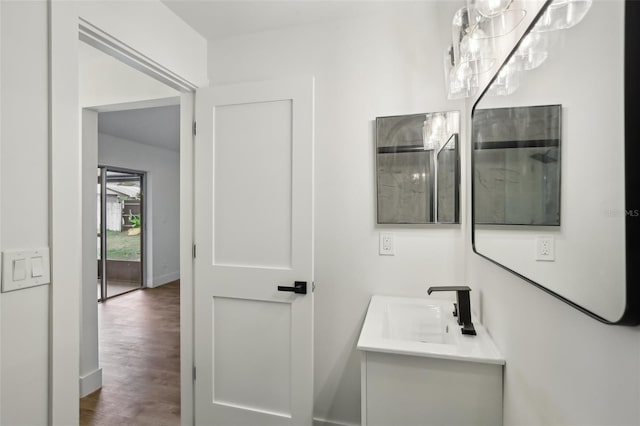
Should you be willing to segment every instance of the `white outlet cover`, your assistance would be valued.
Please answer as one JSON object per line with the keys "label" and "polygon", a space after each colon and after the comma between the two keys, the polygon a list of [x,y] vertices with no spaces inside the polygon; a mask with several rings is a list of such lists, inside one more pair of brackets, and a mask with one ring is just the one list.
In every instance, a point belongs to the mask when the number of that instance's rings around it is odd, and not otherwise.
{"label": "white outlet cover", "polygon": [[379,254],[382,255],[392,256],[395,255],[395,236],[393,233],[385,232],[381,232],[379,235]]}
{"label": "white outlet cover", "polygon": [[535,261],[555,261],[555,245],[554,236],[550,235],[540,235],[535,238]]}

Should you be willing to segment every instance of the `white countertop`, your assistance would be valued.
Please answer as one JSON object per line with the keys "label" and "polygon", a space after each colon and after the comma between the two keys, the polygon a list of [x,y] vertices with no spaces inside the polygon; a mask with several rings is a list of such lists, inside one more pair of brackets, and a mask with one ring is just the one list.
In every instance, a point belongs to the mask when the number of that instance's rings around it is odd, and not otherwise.
{"label": "white countertop", "polygon": [[[482,325],[473,317],[473,322],[477,336],[462,335],[457,320],[453,315],[453,301],[431,298],[394,297],[393,296],[373,295],[371,299],[357,345],[359,350],[473,362],[504,365],[505,360]],[[426,340],[438,341],[439,343],[424,341]]]}

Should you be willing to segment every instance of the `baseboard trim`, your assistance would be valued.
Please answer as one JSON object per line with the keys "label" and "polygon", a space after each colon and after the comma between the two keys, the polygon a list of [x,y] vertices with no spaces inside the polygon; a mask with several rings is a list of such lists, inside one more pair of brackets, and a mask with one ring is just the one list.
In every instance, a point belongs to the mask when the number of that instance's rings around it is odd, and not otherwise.
{"label": "baseboard trim", "polygon": [[80,397],[86,396],[101,388],[102,386],[102,370],[103,369],[99,368],[84,376],[80,376],[79,382],[80,392]]}
{"label": "baseboard trim", "polygon": [[360,426],[359,424],[349,423],[338,422],[319,418],[313,418],[313,426]]}
{"label": "baseboard trim", "polygon": [[175,271],[170,273],[155,277],[153,277],[153,280],[151,288],[159,287],[160,286],[180,279],[180,273],[179,271]]}

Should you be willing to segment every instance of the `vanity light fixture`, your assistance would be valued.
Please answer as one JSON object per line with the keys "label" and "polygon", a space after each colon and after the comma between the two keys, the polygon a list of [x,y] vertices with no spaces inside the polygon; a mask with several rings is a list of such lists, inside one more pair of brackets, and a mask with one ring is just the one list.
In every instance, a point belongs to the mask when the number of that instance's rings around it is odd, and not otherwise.
{"label": "vanity light fixture", "polygon": [[[492,70],[495,63],[495,54],[493,46],[493,40],[508,34],[520,25],[527,12],[514,6],[513,0],[466,0],[467,5],[455,12],[452,24],[452,43],[445,53],[445,83],[449,99],[460,99],[475,95],[479,88],[479,75]],[[553,0],[547,7],[544,13],[535,25],[534,29],[523,40],[507,64],[496,77],[489,89],[494,95],[503,96],[511,94],[518,88],[521,73],[538,68],[548,57],[549,32],[573,27],[582,20],[590,8],[593,0]]]}
{"label": "vanity light fixture", "polygon": [[454,15],[452,22],[452,43],[445,53],[445,80],[449,99],[456,99],[465,98],[473,95],[477,92],[479,83],[478,76],[491,70],[495,64],[495,57],[493,49],[493,39],[508,34],[519,25],[526,14],[525,10],[508,10],[513,0],[467,0],[467,6],[459,9]]}
{"label": "vanity light fixture", "polygon": [[[467,7],[461,7],[454,15],[452,23],[452,44],[446,49],[444,58],[445,72],[445,82],[449,99],[458,99],[468,97],[474,94],[478,88],[478,75],[490,71],[495,63],[489,37],[472,37],[471,34],[473,29],[470,25],[470,17]],[[482,30],[475,30],[479,34]]]}

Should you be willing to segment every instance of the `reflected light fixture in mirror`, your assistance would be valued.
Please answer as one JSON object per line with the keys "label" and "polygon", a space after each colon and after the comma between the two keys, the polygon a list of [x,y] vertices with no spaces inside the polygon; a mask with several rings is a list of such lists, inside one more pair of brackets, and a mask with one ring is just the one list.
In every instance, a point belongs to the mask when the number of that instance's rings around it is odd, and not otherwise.
{"label": "reflected light fixture in mirror", "polygon": [[581,22],[591,7],[593,0],[554,0],[549,6],[533,28],[533,32],[543,32],[568,29]]}
{"label": "reflected light fixture in mirror", "polygon": [[467,0],[467,8],[472,31],[470,31],[471,37],[479,39],[499,37],[508,34],[519,25],[526,15],[526,11],[519,9],[507,10],[512,3],[512,0]]}
{"label": "reflected light fixture in mirror", "polygon": [[520,75],[521,73],[519,65],[514,60],[510,60],[499,72],[489,89],[489,94],[497,96],[506,96],[515,92],[520,84]]}
{"label": "reflected light fixture in mirror", "polygon": [[[431,163],[434,169],[433,202],[434,216],[433,221],[436,223],[440,222],[441,209],[439,208],[440,190],[440,184],[439,161],[440,153],[444,150],[453,150],[457,149],[457,138],[459,134],[460,119],[460,115],[459,111],[449,111],[447,112],[439,112],[427,114],[423,126],[423,143],[424,149],[430,151],[432,158]],[[457,198],[456,194],[453,198]]]}
{"label": "reflected light fixture in mirror", "polygon": [[530,71],[542,65],[548,56],[548,49],[549,37],[548,33],[536,33],[530,32],[523,39],[512,58],[513,62],[524,71]]}
{"label": "reflected light fixture in mirror", "polygon": [[471,38],[480,39],[502,37],[512,32],[522,21],[526,15],[526,11],[521,9],[516,10],[507,10],[497,15],[489,17],[484,17],[479,14],[470,34]]}
{"label": "reflected light fixture in mirror", "polygon": [[425,150],[433,150],[436,155],[440,151],[446,147],[453,150],[454,146],[449,146],[447,143],[452,136],[459,134],[459,111],[449,111],[447,112],[439,112],[427,114],[423,126],[423,145]]}
{"label": "reflected light fixture in mirror", "polygon": [[500,14],[506,10],[512,2],[512,0],[467,0],[468,7],[471,9],[475,9],[480,14],[485,17],[492,17]]}

